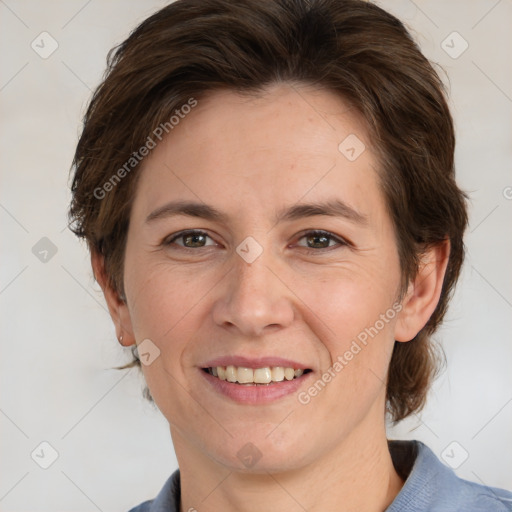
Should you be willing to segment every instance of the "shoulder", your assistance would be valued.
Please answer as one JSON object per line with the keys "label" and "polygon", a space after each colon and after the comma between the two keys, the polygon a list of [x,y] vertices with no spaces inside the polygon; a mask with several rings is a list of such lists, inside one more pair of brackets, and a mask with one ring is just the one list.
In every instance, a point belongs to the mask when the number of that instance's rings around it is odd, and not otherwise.
{"label": "shoulder", "polygon": [[155,499],[146,501],[129,510],[129,512],[180,512],[180,474],[178,469],[168,479]]}
{"label": "shoulder", "polygon": [[406,460],[404,453],[409,453],[414,458],[410,472],[402,489],[386,512],[393,512],[410,511],[421,512],[425,511],[452,512],[462,511],[469,512],[512,512],[512,493],[503,489],[483,485],[459,478],[452,469],[442,463],[428,447],[419,441],[391,441],[390,449],[395,466]]}

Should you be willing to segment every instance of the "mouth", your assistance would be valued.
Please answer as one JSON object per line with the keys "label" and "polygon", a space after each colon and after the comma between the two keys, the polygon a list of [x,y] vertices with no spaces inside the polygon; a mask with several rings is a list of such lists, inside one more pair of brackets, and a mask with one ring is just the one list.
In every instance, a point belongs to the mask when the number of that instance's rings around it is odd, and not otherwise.
{"label": "mouth", "polygon": [[240,366],[229,365],[227,366],[217,366],[202,368],[202,370],[220,381],[225,381],[243,386],[269,386],[291,381],[296,380],[313,371],[309,369],[296,368],[279,366],[267,366],[259,368],[251,368]]}

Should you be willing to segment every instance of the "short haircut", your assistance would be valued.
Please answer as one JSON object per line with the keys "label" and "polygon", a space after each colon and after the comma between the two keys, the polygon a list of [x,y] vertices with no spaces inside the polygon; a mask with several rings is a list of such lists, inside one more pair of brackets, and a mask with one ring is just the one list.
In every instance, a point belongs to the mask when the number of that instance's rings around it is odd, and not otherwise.
{"label": "short haircut", "polygon": [[[312,86],[337,94],[361,115],[379,163],[379,183],[394,226],[402,276],[402,294],[417,271],[422,251],[449,239],[451,248],[439,304],[425,326],[410,343],[395,342],[387,379],[387,411],[395,423],[422,408],[441,358],[431,338],[444,316],[464,258],[463,234],[467,224],[466,195],[456,185],[454,170],[455,130],[441,79],[398,18],[368,1],[350,0],[176,0],[141,23],[123,43],[109,52],[107,73],[91,99],[73,161],[72,203],[69,212],[73,233],[86,239],[90,251],[103,255],[109,283],[123,297],[123,264],[130,213],[141,163],[130,160],[156,128],[166,123],[182,106],[205,97],[208,92],[224,89],[251,96],[263,93],[268,86],[281,83]],[[137,359],[124,367],[140,365]]]}

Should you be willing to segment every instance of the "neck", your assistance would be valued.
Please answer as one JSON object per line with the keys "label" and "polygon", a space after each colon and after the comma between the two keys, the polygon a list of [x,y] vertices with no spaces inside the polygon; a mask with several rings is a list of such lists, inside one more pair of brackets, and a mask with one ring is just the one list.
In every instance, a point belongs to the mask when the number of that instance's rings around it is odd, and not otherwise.
{"label": "neck", "polygon": [[367,421],[368,425],[362,424],[332,450],[312,463],[286,472],[274,472],[269,468],[268,472],[258,474],[238,472],[221,465],[194,447],[178,432],[171,429],[174,444],[180,468],[181,484],[181,512],[192,510],[211,512],[222,510],[226,512],[236,511],[253,512],[264,510],[276,510],[321,512],[326,510],[382,512],[391,504],[403,485],[403,481],[395,471],[387,444],[384,421],[378,430]]}

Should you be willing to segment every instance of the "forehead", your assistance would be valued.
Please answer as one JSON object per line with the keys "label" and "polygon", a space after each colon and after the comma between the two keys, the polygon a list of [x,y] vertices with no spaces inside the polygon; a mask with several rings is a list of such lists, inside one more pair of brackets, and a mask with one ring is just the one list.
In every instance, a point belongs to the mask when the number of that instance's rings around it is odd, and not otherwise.
{"label": "forehead", "polygon": [[257,212],[265,208],[270,211],[301,200],[315,201],[334,198],[341,198],[358,210],[365,211],[372,205],[378,206],[382,199],[377,186],[376,161],[363,121],[357,111],[335,94],[324,90],[281,84],[269,88],[257,96],[241,95],[231,91],[216,91],[199,100],[197,105],[156,147],[143,163],[136,201],[136,209],[146,210],[171,199],[182,198],[204,201],[226,210],[232,207],[232,214],[240,213],[244,207]]}
{"label": "forehead", "polygon": [[[275,84],[256,94],[247,93],[242,95],[230,90],[213,91],[200,100],[197,106],[170,135],[168,139],[175,138],[173,145],[176,149],[181,143],[195,139],[203,144],[201,154],[194,155],[197,159],[204,155],[204,151],[213,151],[207,156],[228,161],[239,153],[247,155],[262,155],[277,151],[283,156],[301,158],[314,158],[329,157],[331,161],[339,156],[339,143],[348,135],[352,134],[369,143],[362,117],[350,104],[332,92],[310,86],[302,86],[287,84]],[[239,144],[237,152],[233,152],[234,144]]]}

